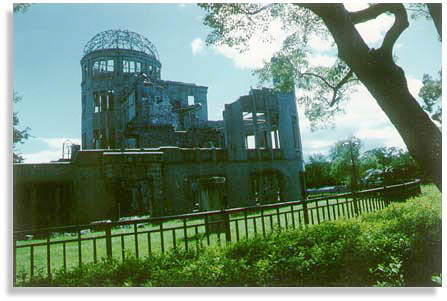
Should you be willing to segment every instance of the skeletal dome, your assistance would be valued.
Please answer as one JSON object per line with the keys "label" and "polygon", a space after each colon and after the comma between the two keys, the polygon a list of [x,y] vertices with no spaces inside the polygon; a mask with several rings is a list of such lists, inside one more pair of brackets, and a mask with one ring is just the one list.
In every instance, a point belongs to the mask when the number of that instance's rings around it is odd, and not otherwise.
{"label": "skeletal dome", "polygon": [[142,52],[154,58],[159,62],[159,56],[157,51],[154,45],[145,37],[137,33],[131,31],[125,30],[107,30],[97,34],[92,38],[87,43],[84,47],[83,52],[84,56],[95,51],[99,50],[112,49],[116,49],[133,50]]}

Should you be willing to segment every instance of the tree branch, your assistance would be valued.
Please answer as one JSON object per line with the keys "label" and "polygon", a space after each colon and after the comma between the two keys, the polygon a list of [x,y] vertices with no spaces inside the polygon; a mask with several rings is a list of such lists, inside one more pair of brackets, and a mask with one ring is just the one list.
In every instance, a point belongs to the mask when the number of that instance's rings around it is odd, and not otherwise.
{"label": "tree branch", "polygon": [[392,57],[392,53],[393,47],[399,37],[404,30],[409,26],[408,17],[405,7],[401,4],[388,4],[392,6],[389,11],[395,15],[395,21],[391,28],[386,32],[381,48],[386,54]]}
{"label": "tree branch", "polygon": [[429,10],[429,14],[430,14],[434,23],[438,33],[441,41],[442,41],[442,8],[441,3],[428,3],[426,4]]}
{"label": "tree branch", "polygon": [[336,86],[334,86],[328,82],[325,78],[317,74],[308,72],[302,73],[300,75],[301,77],[306,76],[311,76],[316,77],[324,82],[327,86],[333,90],[333,95],[329,106],[331,107],[340,99],[336,96],[340,88],[345,84],[351,81],[355,80],[350,78],[353,76],[354,73],[351,69]]}
{"label": "tree branch", "polygon": [[254,15],[260,12],[273,6],[275,4],[273,3],[266,5],[259,8],[253,11],[245,10],[245,9],[243,10],[246,15]]}
{"label": "tree branch", "polygon": [[376,18],[380,15],[391,10],[395,4],[385,3],[381,3],[383,4],[376,4],[362,10],[353,12],[349,12],[349,15],[353,24],[357,24],[369,21]]}

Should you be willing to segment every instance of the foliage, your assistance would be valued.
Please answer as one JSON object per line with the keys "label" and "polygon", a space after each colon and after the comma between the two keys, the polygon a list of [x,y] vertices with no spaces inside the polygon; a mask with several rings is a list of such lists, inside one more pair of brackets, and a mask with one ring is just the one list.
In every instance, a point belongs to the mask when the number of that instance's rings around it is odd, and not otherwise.
{"label": "foliage", "polygon": [[323,154],[316,154],[309,156],[309,162],[305,165],[306,185],[308,187],[313,187],[317,188],[327,186],[331,186],[336,185],[336,181],[330,174],[330,168],[331,164]]}
{"label": "foliage", "polygon": [[[18,163],[23,162],[23,160],[22,156],[18,153],[17,152],[17,144],[19,143],[23,144],[25,140],[29,138],[30,136],[29,132],[30,128],[26,127],[25,129],[21,130],[17,127],[19,126],[18,112],[14,112],[13,115],[13,161],[14,163]],[[13,102],[16,103],[20,102],[22,99],[21,95],[20,97],[15,91],[13,94]]]}
{"label": "foliage", "polygon": [[430,75],[426,74],[423,75],[423,86],[419,92],[419,96],[423,99],[424,103],[423,108],[426,111],[431,114],[431,118],[442,124],[442,107],[441,103],[442,91],[442,74],[439,70],[439,79],[433,79]]}
{"label": "foliage", "polygon": [[14,3],[13,6],[13,12],[16,13],[25,13],[27,11],[31,4],[27,3]]}
{"label": "foliage", "polygon": [[88,264],[68,272],[61,271],[55,274],[51,280],[37,275],[31,282],[19,283],[23,286],[433,286],[432,276],[441,274],[441,198],[439,192],[432,186],[423,188],[423,195],[407,202],[392,205],[382,211],[365,215],[355,219],[326,222],[303,229],[274,232],[264,238],[260,235],[252,239],[244,240],[225,247],[211,247],[195,250],[176,249],[164,254],[158,254],[138,259],[129,256],[121,263],[115,260],[104,260],[97,264]]}
{"label": "foliage", "polygon": [[308,45],[310,38],[317,36],[329,40],[329,34],[321,19],[307,9],[291,4],[199,4],[207,13],[203,22],[213,30],[208,36],[206,41],[208,45],[226,45],[238,49],[242,52],[247,50],[250,42],[255,34],[261,32],[263,41],[270,41],[274,38],[269,31],[272,25],[280,23],[282,30],[288,35],[283,42],[283,47],[275,55],[275,59],[269,62],[265,62],[263,67],[254,71],[262,83],[274,81],[275,89],[288,92],[296,85],[300,92],[297,101],[304,106],[306,115],[310,121],[312,129],[327,127],[333,125],[334,117],[337,113],[343,112],[343,104],[347,99],[354,86],[358,81],[348,66],[342,60],[338,60],[330,67],[311,65],[312,50]]}
{"label": "foliage", "polygon": [[354,180],[358,182],[357,176],[359,173],[360,159],[360,150],[362,146],[361,140],[353,136],[347,139],[339,141],[330,149],[331,167],[330,172],[333,177],[339,182],[345,182],[346,178],[350,179],[352,185]]}

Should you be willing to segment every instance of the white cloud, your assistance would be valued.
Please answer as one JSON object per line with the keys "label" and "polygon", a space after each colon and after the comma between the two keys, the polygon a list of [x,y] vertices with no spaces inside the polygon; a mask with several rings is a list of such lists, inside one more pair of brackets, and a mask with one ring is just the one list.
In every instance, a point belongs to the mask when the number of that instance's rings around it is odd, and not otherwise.
{"label": "white cloud", "polygon": [[283,42],[287,35],[284,30],[281,29],[281,23],[278,21],[274,21],[270,24],[269,33],[274,39],[270,41],[266,41],[262,38],[265,37],[265,33],[256,33],[250,40],[248,50],[241,53],[239,50],[230,47],[226,45],[220,45],[212,48],[218,53],[232,60],[236,67],[243,69],[253,69],[262,67],[264,61],[269,61],[275,52],[281,49]]}
{"label": "white cloud", "polygon": [[[394,16],[382,14],[375,19],[356,25],[356,27],[362,37],[369,47],[376,47],[381,45],[384,35],[392,25],[394,22]],[[349,3],[344,3],[345,8],[349,11],[356,11],[364,9],[368,7],[367,3],[357,3],[351,2]]]}
{"label": "white cloud", "polygon": [[[353,135],[361,139],[363,143],[362,152],[372,148],[385,146],[388,147],[394,146],[402,148],[406,151],[406,146],[399,134],[386,115],[379,106],[376,101],[370,94],[365,87],[359,86],[356,92],[351,95],[351,99],[345,106],[346,114],[338,115],[335,120],[335,127],[332,129],[324,129],[311,132],[309,122],[304,116],[304,108],[299,107],[300,119],[300,127],[302,139],[303,150],[305,158],[312,154],[319,153],[328,154],[330,147],[338,141]],[[422,84],[420,80],[414,78],[408,77],[408,85],[410,90],[413,95],[418,91]]]}
{"label": "white cloud", "polygon": [[327,39],[323,39],[315,35],[312,35],[309,40],[308,45],[313,49],[317,51],[327,51],[335,49],[334,41],[333,40],[332,36],[328,35]]}
{"label": "white cloud", "polygon": [[48,162],[57,160],[61,158],[61,151],[55,150],[46,150],[42,151],[38,151],[40,152],[26,154],[22,154],[25,163],[48,163]]}
{"label": "white cloud", "polygon": [[204,53],[205,48],[205,44],[203,40],[199,38],[196,38],[191,42],[191,46],[193,55],[202,54]]}
{"label": "white cloud", "polygon": [[337,58],[335,57],[337,56],[333,56],[317,54],[315,55],[310,55],[309,57],[309,61],[310,65],[315,66],[332,67],[335,62]]}
{"label": "white cloud", "polygon": [[45,149],[36,152],[30,153],[26,153],[22,154],[25,163],[39,163],[48,162],[60,159],[62,156],[62,144],[68,140],[72,143],[77,144],[81,143],[80,139],[76,138],[52,138],[38,137],[34,139],[38,141],[45,143],[44,144]]}

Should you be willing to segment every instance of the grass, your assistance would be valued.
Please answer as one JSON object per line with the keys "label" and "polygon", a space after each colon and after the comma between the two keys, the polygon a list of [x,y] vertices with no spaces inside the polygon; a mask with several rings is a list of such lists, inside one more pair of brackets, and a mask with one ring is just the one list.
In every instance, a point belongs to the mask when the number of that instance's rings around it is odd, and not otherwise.
{"label": "grass", "polygon": [[[160,234],[160,225],[152,224],[145,224],[138,228],[138,253],[140,257],[165,252],[173,248],[193,249],[197,250],[206,245],[212,246],[227,245],[224,233],[216,234],[211,234],[207,237],[203,219],[188,220],[187,241],[185,238],[182,220],[172,220],[163,223],[163,239]],[[247,214],[248,219],[246,224],[243,213],[230,216],[230,225],[232,241],[237,241],[253,237],[257,234],[265,235],[279,229],[304,227],[304,215],[302,205],[284,207],[279,209],[279,219],[276,210],[266,210],[262,218],[260,211]],[[58,234],[51,238],[50,255],[51,272],[64,268],[64,240],[70,239],[73,241],[65,243],[65,259],[66,269],[70,270],[82,264],[95,262],[94,250],[96,249],[96,263],[106,256],[106,244],[103,231],[99,231],[81,235],[81,262],[79,258],[79,252],[77,236]],[[46,240],[41,240],[19,241],[18,246],[40,243],[42,245],[31,248],[27,247],[17,249],[17,274],[23,279],[28,279],[31,274],[31,252],[33,252],[33,274],[47,274],[47,251]],[[352,199],[344,199],[339,201],[344,205],[336,206],[338,200],[323,200],[308,206],[310,224],[317,224],[326,220],[331,220],[354,216]],[[127,256],[136,254],[136,246],[133,225],[112,229],[112,254],[115,259],[122,260]],[[359,202],[360,212],[368,212],[383,208],[383,204],[376,203],[374,208],[363,202]],[[261,225],[264,219],[264,226]]]}

